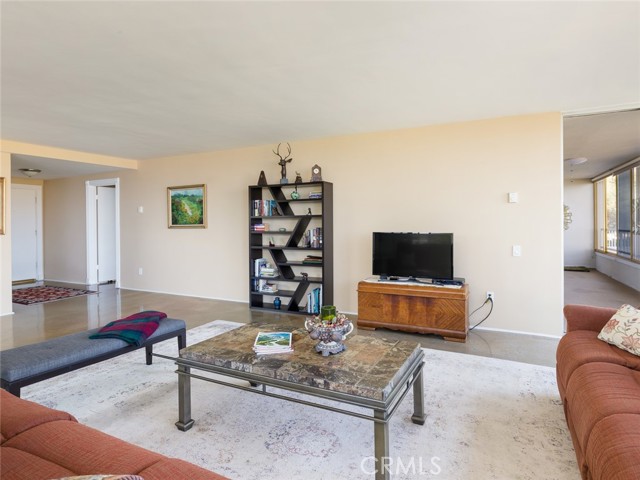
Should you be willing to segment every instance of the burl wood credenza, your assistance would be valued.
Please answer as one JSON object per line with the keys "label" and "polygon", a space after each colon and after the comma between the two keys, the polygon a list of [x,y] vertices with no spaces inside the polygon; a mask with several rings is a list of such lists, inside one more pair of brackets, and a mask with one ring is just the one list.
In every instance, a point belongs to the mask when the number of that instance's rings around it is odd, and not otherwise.
{"label": "burl wood credenza", "polygon": [[466,342],[468,327],[468,298],[469,286],[465,284],[459,288],[442,287],[401,283],[388,283],[369,281],[361,281],[358,285],[358,326],[368,328],[385,328],[412,332],[436,334],[443,336],[445,340],[461,342]]}

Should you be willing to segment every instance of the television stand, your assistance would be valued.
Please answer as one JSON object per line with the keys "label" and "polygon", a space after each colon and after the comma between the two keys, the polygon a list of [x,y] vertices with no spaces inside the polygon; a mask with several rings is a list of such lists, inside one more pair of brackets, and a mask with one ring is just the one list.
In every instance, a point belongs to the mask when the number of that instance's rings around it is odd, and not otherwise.
{"label": "television stand", "polygon": [[358,326],[368,328],[385,328],[420,333],[439,334],[449,341],[466,342],[468,328],[468,284],[464,284],[459,288],[449,288],[422,284],[401,283],[382,283],[361,281],[358,285]]}

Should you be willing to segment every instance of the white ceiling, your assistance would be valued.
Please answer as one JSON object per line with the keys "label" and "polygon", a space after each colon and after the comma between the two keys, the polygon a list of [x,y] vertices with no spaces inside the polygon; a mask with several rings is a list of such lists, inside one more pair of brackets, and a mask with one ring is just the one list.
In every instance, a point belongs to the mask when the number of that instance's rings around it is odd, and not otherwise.
{"label": "white ceiling", "polygon": [[27,177],[20,169],[26,168],[42,170],[34,179],[43,180],[49,180],[76,176],[87,175],[117,171],[122,169],[116,167],[56,159],[19,154],[12,154],[11,173],[12,177]]}
{"label": "white ceiling", "polygon": [[[131,1],[125,2],[1,1],[1,137],[6,139],[135,159],[141,159],[332,136],[549,111],[574,112],[640,104],[640,2],[233,2]],[[574,138],[585,140],[585,133],[573,133]]]}
{"label": "white ceiling", "polygon": [[[573,117],[564,118],[564,154],[565,162],[564,169],[565,179],[579,179],[592,178],[640,156],[640,110]],[[572,166],[567,160],[581,157],[587,158],[587,162],[581,165]]]}

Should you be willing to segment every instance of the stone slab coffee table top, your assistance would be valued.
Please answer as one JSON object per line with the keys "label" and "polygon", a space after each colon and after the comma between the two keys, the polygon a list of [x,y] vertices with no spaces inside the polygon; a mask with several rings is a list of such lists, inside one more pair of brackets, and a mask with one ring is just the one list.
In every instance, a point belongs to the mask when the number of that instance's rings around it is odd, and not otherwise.
{"label": "stone slab coffee table top", "polygon": [[[315,351],[316,340],[312,340],[305,329],[286,325],[251,323],[188,347],[180,351],[180,358],[190,361],[254,374],[289,382],[367,398],[384,402],[416,358],[422,353],[419,343],[404,341],[393,341],[365,336],[353,335],[345,340],[346,350],[338,354],[325,357]],[[294,352],[278,354],[258,355],[252,350],[258,332],[272,332],[277,331],[293,332],[292,345]]]}

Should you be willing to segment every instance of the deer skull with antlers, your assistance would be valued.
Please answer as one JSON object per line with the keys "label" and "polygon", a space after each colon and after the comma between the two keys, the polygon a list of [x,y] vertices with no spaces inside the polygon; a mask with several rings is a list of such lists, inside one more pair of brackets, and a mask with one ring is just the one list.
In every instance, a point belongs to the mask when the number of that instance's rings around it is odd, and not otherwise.
{"label": "deer skull with antlers", "polygon": [[279,151],[281,144],[279,142],[277,149],[272,152],[280,158],[278,163],[281,167],[281,179],[279,183],[284,184],[288,183],[288,179],[286,177],[286,164],[291,162],[294,159],[291,157],[291,146],[287,141],[287,147],[288,151],[285,157]]}

